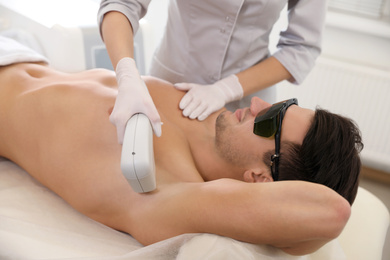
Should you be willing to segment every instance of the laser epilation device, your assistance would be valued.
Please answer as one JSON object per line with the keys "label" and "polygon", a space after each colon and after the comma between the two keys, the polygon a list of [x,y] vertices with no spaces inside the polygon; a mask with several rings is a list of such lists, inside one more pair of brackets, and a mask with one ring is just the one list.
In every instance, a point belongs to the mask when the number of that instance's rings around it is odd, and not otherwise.
{"label": "laser epilation device", "polygon": [[133,189],[138,193],[144,193],[152,191],[156,188],[155,170],[155,166],[153,148],[153,132],[151,124],[147,116],[143,114],[139,113],[132,116],[127,122],[123,141],[121,159],[121,168],[122,172]]}

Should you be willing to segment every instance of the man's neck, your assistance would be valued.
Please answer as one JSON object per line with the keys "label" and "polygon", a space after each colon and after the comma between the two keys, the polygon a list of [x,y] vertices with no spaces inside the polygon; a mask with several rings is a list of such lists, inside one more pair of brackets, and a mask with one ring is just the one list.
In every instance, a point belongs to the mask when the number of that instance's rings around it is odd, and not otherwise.
{"label": "man's neck", "polygon": [[215,123],[216,119],[221,111],[220,111],[209,116],[205,121],[199,122],[200,126],[196,134],[192,134],[186,133],[190,146],[192,155],[197,168],[203,179],[206,181],[229,177],[232,178],[237,178],[237,169],[232,165],[220,156],[216,149],[215,142]]}

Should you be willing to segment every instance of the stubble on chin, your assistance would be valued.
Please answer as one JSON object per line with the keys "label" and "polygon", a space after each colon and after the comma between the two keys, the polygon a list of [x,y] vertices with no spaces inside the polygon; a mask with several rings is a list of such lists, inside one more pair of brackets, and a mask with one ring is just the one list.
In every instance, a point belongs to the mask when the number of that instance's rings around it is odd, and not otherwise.
{"label": "stubble on chin", "polygon": [[226,111],[222,112],[221,112],[216,119],[215,127],[216,137],[217,139],[218,137],[218,136],[225,132],[226,128],[227,128],[226,113],[225,113]]}
{"label": "stubble on chin", "polygon": [[237,163],[239,156],[237,153],[236,149],[234,149],[229,141],[232,137],[231,133],[229,133],[228,121],[227,120],[226,114],[227,113],[223,112],[217,117],[216,121],[216,125],[215,129],[216,133],[215,138],[215,147],[217,152],[220,156],[222,158],[226,161],[233,164]]}

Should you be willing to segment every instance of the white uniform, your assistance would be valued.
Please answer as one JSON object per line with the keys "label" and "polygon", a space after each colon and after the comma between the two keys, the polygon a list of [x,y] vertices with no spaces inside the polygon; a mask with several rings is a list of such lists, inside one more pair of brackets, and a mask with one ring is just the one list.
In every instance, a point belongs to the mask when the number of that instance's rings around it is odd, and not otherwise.
{"label": "white uniform", "polygon": [[[168,19],[165,33],[160,45],[156,51],[152,64],[150,74],[174,83],[185,82],[208,84],[251,67],[269,56],[269,36],[273,26],[278,19],[281,12],[288,0],[170,0]],[[292,75],[296,84],[301,83],[312,68],[321,50],[321,37],[326,11],[326,0],[299,0],[295,7],[289,11],[287,31],[281,32],[277,52],[273,54]],[[145,14],[150,0],[102,0],[97,20],[101,23],[104,14],[109,11],[114,10],[121,12],[128,17],[135,31],[138,29],[138,20]],[[268,92],[273,92],[268,100],[272,102],[275,92],[268,88]],[[265,95],[260,95],[263,99]]]}

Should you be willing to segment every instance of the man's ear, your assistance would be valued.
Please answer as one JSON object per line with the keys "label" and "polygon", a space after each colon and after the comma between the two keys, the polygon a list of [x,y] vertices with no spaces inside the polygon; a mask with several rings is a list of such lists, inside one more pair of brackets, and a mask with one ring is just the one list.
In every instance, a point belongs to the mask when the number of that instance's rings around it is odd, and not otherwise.
{"label": "man's ear", "polygon": [[244,181],[247,182],[251,183],[260,182],[269,182],[273,181],[272,178],[268,172],[260,168],[255,168],[257,169],[250,169],[245,171],[243,175]]}

